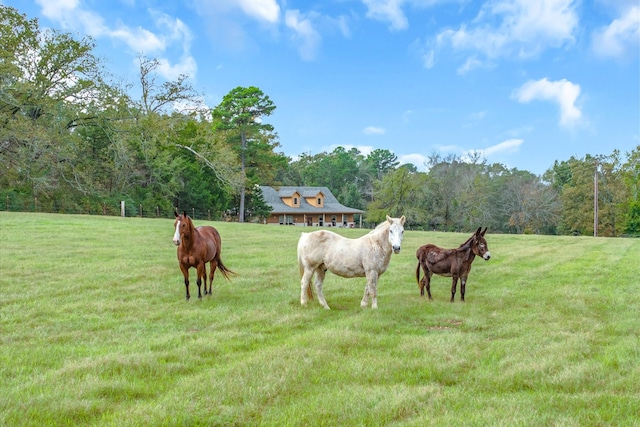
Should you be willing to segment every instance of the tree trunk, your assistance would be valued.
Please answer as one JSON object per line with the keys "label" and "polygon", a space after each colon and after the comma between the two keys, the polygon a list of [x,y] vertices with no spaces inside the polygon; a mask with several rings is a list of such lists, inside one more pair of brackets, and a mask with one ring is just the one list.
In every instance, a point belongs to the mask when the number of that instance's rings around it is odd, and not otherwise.
{"label": "tree trunk", "polygon": [[243,131],[241,134],[241,173],[243,181],[241,187],[240,199],[239,220],[240,224],[244,222],[245,198],[245,184],[244,180],[246,176],[245,171],[245,162],[246,140],[246,133]]}

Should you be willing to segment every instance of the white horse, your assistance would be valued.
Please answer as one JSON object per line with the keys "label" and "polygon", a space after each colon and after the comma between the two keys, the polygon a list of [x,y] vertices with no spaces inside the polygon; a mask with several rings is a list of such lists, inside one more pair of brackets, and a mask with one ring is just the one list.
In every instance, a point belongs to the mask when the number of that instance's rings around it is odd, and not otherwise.
{"label": "white horse", "polygon": [[313,299],[313,292],[311,286],[311,280],[315,272],[315,283],[319,302],[325,309],[329,308],[322,291],[322,284],[327,270],[339,276],[347,278],[360,277],[367,277],[367,282],[360,307],[367,308],[369,297],[371,297],[371,308],[377,308],[377,284],[379,276],[385,272],[388,266],[392,252],[400,253],[404,229],[405,217],[393,218],[387,216],[386,220],[369,233],[357,239],[349,239],[327,230],[321,230],[309,233],[302,233],[298,243],[297,251],[298,261],[301,277],[301,304],[306,305],[309,299]]}

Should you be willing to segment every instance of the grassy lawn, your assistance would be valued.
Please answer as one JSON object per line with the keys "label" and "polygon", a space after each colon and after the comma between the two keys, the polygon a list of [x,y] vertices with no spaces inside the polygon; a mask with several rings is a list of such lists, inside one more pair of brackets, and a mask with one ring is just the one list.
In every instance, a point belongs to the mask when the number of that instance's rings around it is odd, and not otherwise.
{"label": "grassy lawn", "polygon": [[[402,253],[392,256],[390,266],[378,283],[378,310],[360,309],[365,279],[342,279],[328,273],[323,290],[332,311],[326,311],[315,300],[301,308],[296,246],[302,228],[196,221],[195,225],[213,224],[222,234],[224,264],[239,274],[228,281],[217,274],[212,295],[198,301],[193,269],[190,302],[184,300],[184,286],[172,242],[173,220],[0,212],[0,425],[133,425],[256,425],[291,426],[385,425],[568,426],[638,425],[640,421],[640,240],[486,234],[492,260],[476,259],[467,286],[466,303],[449,303],[451,279],[435,276],[432,280],[433,302],[420,297],[415,278],[416,248],[428,242],[455,248],[472,234],[405,231]],[[338,230],[343,236],[358,237],[366,230]]]}

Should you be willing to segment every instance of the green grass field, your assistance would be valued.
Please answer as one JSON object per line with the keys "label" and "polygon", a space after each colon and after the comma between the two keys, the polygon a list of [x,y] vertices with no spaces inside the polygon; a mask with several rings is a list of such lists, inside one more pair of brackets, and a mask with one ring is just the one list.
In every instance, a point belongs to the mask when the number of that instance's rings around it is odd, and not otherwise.
{"label": "green grass field", "polygon": [[[471,234],[406,231],[401,253],[392,257],[390,266],[378,284],[378,310],[360,309],[365,279],[342,279],[328,273],[323,290],[332,311],[323,310],[316,300],[301,308],[296,243],[302,228],[215,222],[223,241],[223,262],[239,274],[228,282],[219,274],[214,281],[213,294],[199,302],[192,269],[191,302],[184,300],[184,286],[172,242],[173,220],[0,212],[0,426],[99,425],[128,426],[153,425],[196,425],[349,426],[353,425],[452,426],[585,426],[638,425],[640,421],[640,240],[487,234],[492,260],[476,259],[467,287],[466,303],[449,303],[450,278],[434,277],[432,284],[433,302],[421,297],[415,280],[416,248],[428,242],[455,248]],[[344,236],[359,237],[366,230],[339,230]]]}

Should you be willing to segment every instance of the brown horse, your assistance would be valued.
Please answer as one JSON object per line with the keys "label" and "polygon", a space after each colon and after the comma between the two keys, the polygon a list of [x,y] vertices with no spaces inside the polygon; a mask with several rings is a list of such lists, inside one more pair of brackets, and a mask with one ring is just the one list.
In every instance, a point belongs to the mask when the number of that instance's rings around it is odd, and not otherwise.
{"label": "brown horse", "polygon": [[[196,228],[187,213],[179,214],[175,212],[176,219],[174,224],[175,230],[173,241],[177,247],[177,254],[180,268],[184,277],[184,282],[186,289],[186,300],[190,300],[189,285],[189,267],[195,267],[197,271],[198,298],[202,299],[201,286],[204,278],[204,293],[211,295],[214,276],[217,267],[221,271],[225,278],[229,280],[229,274],[235,274],[223,264],[220,257],[221,251],[221,239],[217,230],[210,226],[201,226]],[[207,277],[206,262],[210,262],[209,287],[207,291]]]}
{"label": "brown horse", "polygon": [[[432,244],[427,244],[422,246],[417,250],[416,255],[418,259],[418,264],[416,270],[416,279],[420,288],[421,296],[424,296],[424,288],[426,287],[429,299],[432,300],[430,289],[430,281],[433,274],[435,274],[447,277],[452,277],[451,302],[454,301],[458,279],[460,279],[461,302],[464,302],[465,289],[467,280],[471,267],[473,261],[476,255],[481,257],[485,260],[490,260],[490,254],[487,243],[484,237],[487,227],[482,232],[480,226],[475,233],[465,242],[456,249],[444,249]],[[420,281],[420,267],[424,272],[425,276]]]}

